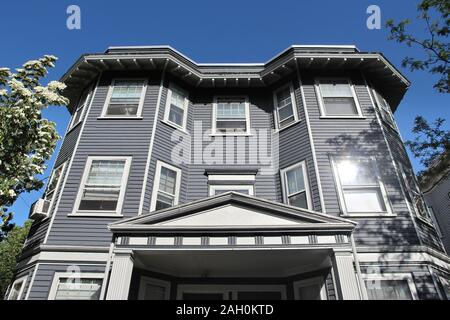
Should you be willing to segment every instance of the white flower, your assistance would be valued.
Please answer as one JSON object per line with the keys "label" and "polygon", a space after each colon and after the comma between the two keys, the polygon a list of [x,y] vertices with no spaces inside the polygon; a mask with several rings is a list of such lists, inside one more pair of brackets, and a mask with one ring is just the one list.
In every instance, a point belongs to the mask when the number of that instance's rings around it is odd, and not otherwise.
{"label": "white flower", "polygon": [[15,197],[16,195],[15,191],[11,189],[8,191],[8,193],[10,197]]}

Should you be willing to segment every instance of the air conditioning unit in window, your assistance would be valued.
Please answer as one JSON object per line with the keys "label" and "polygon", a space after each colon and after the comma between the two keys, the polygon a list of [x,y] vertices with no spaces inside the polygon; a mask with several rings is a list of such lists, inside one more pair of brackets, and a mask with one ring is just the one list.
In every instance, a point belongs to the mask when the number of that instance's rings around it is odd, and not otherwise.
{"label": "air conditioning unit in window", "polygon": [[43,199],[39,199],[30,207],[29,219],[36,220],[48,217],[49,213],[50,201]]}

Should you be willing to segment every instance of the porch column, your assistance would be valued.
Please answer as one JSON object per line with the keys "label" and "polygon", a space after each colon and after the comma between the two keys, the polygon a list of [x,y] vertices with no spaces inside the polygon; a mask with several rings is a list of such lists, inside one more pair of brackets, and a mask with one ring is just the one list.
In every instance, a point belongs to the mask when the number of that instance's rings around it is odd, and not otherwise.
{"label": "porch column", "polygon": [[106,300],[127,300],[128,298],[132,272],[134,263],[133,255],[131,250],[121,251],[116,251],[112,260],[112,269],[107,292]]}
{"label": "porch column", "polygon": [[333,271],[337,288],[339,299],[346,300],[362,300],[358,283],[358,281],[354,266],[354,261],[352,252],[334,252],[334,256],[332,258]]}

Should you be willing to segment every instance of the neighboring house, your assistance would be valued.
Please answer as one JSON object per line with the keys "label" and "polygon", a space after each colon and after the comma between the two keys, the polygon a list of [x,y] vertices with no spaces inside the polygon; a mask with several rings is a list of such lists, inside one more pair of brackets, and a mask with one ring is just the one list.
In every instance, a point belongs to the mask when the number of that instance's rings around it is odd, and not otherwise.
{"label": "neighboring house", "polygon": [[420,183],[430,214],[433,218],[439,235],[440,236],[447,253],[450,253],[450,153],[448,152],[439,157],[419,178]]}
{"label": "neighboring house", "polygon": [[410,83],[381,53],[361,52],[354,46],[292,46],[265,63],[197,63],[168,46],[144,47],[110,47],[106,53],[82,55],[61,79],[66,83],[72,118],[43,198],[34,204],[30,215],[35,220],[18,262],[16,274],[8,295],[10,299],[445,299],[450,298],[450,263],[423,200],[393,116]]}

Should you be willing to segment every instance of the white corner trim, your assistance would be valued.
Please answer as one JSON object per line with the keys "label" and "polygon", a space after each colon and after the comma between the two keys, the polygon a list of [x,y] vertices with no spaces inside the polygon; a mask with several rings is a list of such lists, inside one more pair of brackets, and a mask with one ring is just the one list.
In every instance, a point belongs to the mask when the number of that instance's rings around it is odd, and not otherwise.
{"label": "white corner trim", "polygon": [[51,228],[52,228],[55,217],[58,212],[59,206],[65,187],[74,159],[76,155],[83,131],[91,108],[96,95],[103,72],[100,72],[95,87],[93,94],[92,92],[92,97],[87,108],[85,117],[86,117],[82,123],[82,126],[78,135],[76,143],[74,147],[73,152],[70,158],[68,166],[65,174],[63,183],[61,187],[61,191],[58,198],[55,208],[54,208],[50,223],[47,229],[47,231],[44,239],[43,244],[47,243]]}
{"label": "white corner trim", "polygon": [[321,207],[321,212],[326,214],[326,209],[325,204],[322,187],[318,164],[316,153],[313,136],[307,107],[304,89],[299,69],[297,59],[296,62],[296,66],[297,76],[299,84],[302,102],[303,107],[305,115],[305,118],[308,134],[311,150],[317,184],[317,185]]}
{"label": "white corner trim", "polygon": [[158,121],[160,107],[163,89],[166,71],[167,64],[169,63],[167,59],[163,68],[161,78],[156,105],[155,113],[153,121],[153,125],[150,140],[149,147],[147,155],[146,164],[143,181],[141,191],[140,202],[138,211],[138,215],[142,215],[146,191],[147,189],[147,182],[149,174],[152,153],[154,141],[156,133],[156,128]]}

